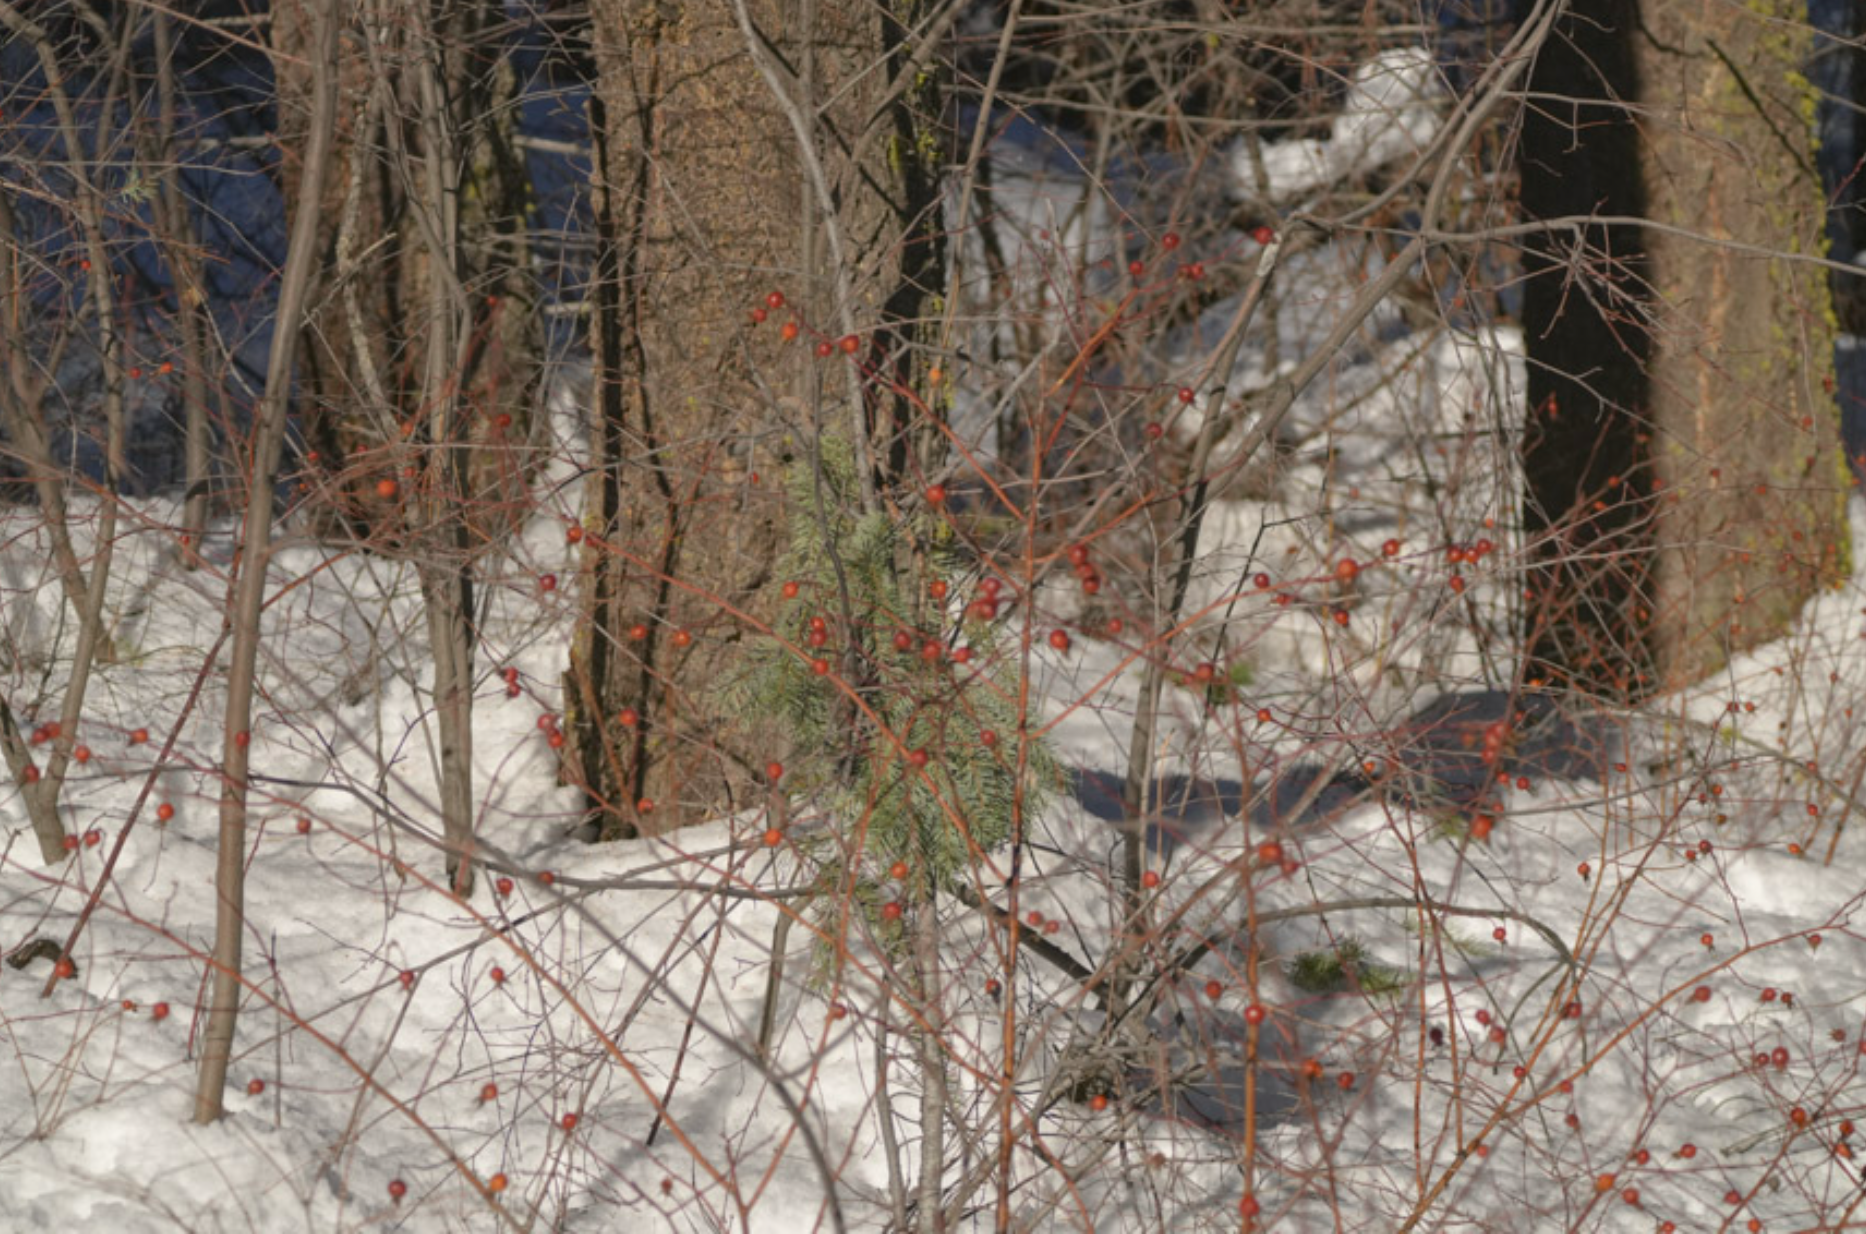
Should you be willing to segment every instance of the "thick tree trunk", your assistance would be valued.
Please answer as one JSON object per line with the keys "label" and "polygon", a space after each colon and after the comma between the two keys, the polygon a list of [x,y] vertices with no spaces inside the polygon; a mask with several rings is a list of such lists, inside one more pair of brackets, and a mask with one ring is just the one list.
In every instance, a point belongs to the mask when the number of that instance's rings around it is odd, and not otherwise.
{"label": "thick tree trunk", "polygon": [[1849,533],[1845,512],[1847,480],[1832,392],[1834,322],[1825,270],[1732,249],[1740,244],[1788,255],[1824,251],[1824,194],[1812,157],[1813,91],[1799,72],[1810,44],[1805,4],[1782,0],[1732,7],[1699,0],[1648,0],[1638,54],[1645,91],[1643,165],[1649,215],[1655,222],[1701,233],[1711,244],[1650,228],[1646,244],[1655,275],[1655,330],[1660,341],[1650,372],[1656,473],[1664,482],[1656,520],[1659,539],[1652,623],[1661,632],[1660,685],[1678,685],[1716,669],[1736,651],[1780,633],[1811,594],[1845,567]]}
{"label": "thick tree trunk", "polygon": [[[938,150],[925,141],[926,87],[894,88],[904,65],[896,8],[849,0],[729,0],[673,6],[646,0],[593,0],[597,86],[594,214],[599,247],[592,328],[596,373],[589,547],[582,592],[587,609],[568,682],[574,742],[566,774],[587,787],[590,815],[608,838],[708,817],[738,799],[751,767],[782,753],[773,734],[753,735],[713,706],[745,632],[733,612],[769,613],[762,595],[781,537],[778,468],[810,449],[821,427],[856,436],[878,488],[924,461],[926,419],[910,424],[890,385],[915,381],[914,330],[942,268],[936,239]],[[794,320],[800,336],[786,344],[779,331]],[[818,343],[836,340],[831,358],[816,356]]]}
{"label": "thick tree trunk", "polygon": [[1551,233],[1531,249],[1524,315],[1530,362],[1525,521],[1539,554],[1528,612],[1531,675],[1622,698],[1697,680],[1743,648],[1779,633],[1811,593],[1846,567],[1845,477],[1831,388],[1833,325],[1825,272],[1791,257],[1821,250],[1823,196],[1810,153],[1812,95],[1796,69],[1805,50],[1805,14],[1797,4],[1722,7],[1698,0],[1579,0],[1538,59],[1522,136],[1523,205],[1530,217],[1616,219]]}

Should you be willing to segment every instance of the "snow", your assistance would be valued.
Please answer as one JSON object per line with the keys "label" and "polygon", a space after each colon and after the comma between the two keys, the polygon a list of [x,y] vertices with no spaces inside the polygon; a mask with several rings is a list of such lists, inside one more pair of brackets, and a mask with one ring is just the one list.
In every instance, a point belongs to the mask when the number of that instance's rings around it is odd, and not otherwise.
{"label": "snow", "polygon": [[[1261,154],[1269,201],[1286,206],[1307,194],[1421,155],[1440,129],[1445,99],[1437,67],[1425,48],[1408,47],[1385,50],[1354,69],[1341,110],[1331,121],[1328,139],[1293,139],[1264,147]],[[1239,196],[1257,197],[1259,182],[1247,148],[1241,147],[1231,154],[1234,190]]]}
{"label": "snow", "polygon": [[[1011,990],[993,996],[993,925],[949,900],[941,947],[948,1106],[948,1202],[973,1183],[961,1228],[994,1224],[1005,1001],[1017,1008],[1010,1222],[1027,1229],[1235,1229],[1247,1173],[1267,1229],[1462,1230],[1711,1228],[1734,1218],[1784,1230],[1838,1222],[1859,1185],[1838,1121],[1860,1108],[1863,830],[1848,823],[1866,758],[1864,576],[1812,601],[1793,630],[1697,687],[1609,721],[1618,758],[1563,780],[1514,751],[1489,840],[1469,840],[1470,809],[1387,775],[1429,762],[1415,720],[1438,698],[1508,686],[1500,654],[1523,559],[1511,526],[1510,434],[1520,395],[1520,342],[1511,335],[1375,331],[1292,412],[1271,494],[1218,501],[1201,540],[1187,651],[1250,664],[1233,704],[1170,683],[1151,769],[1163,799],[1146,822],[1158,947],[1212,946],[1126,1033],[1076,983],[1026,953]],[[0,1230],[867,1229],[893,1220],[882,1094],[910,1197],[922,1133],[909,975],[836,896],[806,900],[809,846],[765,849],[758,812],[648,840],[592,847],[568,839],[577,809],[536,721],[555,712],[574,603],[530,586],[539,570],[570,571],[560,507],[542,511],[493,565],[475,717],[476,784],[489,863],[515,886],[461,903],[440,888],[426,635],[412,563],[314,543],[293,527],[274,564],[255,743],[245,1000],[224,1119],[190,1123],[212,923],[219,684],[183,708],[226,607],[221,576],[185,569],[168,547],[174,502],[137,501],[106,602],[115,656],[99,668],[80,736],[96,753],[69,782],[67,826],[103,837],[60,868],[41,867],[15,790],[0,788],[0,946],[68,935],[119,839],[123,848],[75,952],[78,974],[41,999],[48,962],[0,970]],[[1032,832],[1020,907],[1060,926],[1041,937],[1092,967],[1111,951],[1119,917],[1117,804],[1142,666],[1133,638],[1081,638],[1063,655],[1033,637],[1030,664],[1050,744],[1073,779]],[[71,647],[36,510],[0,509],[7,694],[27,727],[54,714]],[[1431,138],[1425,64],[1396,52],[1364,67],[1326,166],[1392,161]],[[1291,272],[1288,357],[1363,266],[1332,248]],[[1302,989],[1287,966],[1350,936],[1399,988]],[[569,384],[548,425],[546,493],[563,502],[580,448]],[[1496,545],[1454,597],[1443,549],[1482,536]],[[770,1053],[757,1049],[780,920],[789,916]],[[843,831],[799,800],[794,834],[831,852]],[[1060,584],[1033,608],[1046,623],[1087,614]],[[1069,1091],[1083,1078],[1121,1081],[1100,1112]],[[1269,381],[1264,351],[1246,349],[1239,388]],[[1854,562],[1866,560],[1866,508],[1854,504]],[[1331,578],[1344,554],[1365,564],[1352,588]],[[1253,1060],[1244,1009],[1268,1008]],[[83,555],[96,507],[73,507]],[[1263,860],[1256,846],[1274,838],[1291,865]],[[496,673],[520,669],[516,699]]]}

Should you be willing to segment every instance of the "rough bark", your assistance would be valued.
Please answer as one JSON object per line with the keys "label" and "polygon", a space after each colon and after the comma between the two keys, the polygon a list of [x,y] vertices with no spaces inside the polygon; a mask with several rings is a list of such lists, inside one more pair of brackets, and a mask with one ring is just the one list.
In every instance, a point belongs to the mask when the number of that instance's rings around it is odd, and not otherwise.
{"label": "rough bark", "polygon": [[1525,521],[1539,556],[1527,612],[1531,675],[1622,698],[1700,679],[1740,650],[1779,633],[1814,591],[1846,569],[1845,477],[1832,394],[1833,323],[1825,272],[1790,258],[1821,248],[1823,195],[1811,156],[1812,93],[1796,69],[1806,41],[1806,11],[1791,2],[1726,7],[1695,0],[1580,0],[1539,55],[1522,133],[1523,208],[1533,218],[1597,217],[1597,223],[1554,230],[1530,250],[1524,314],[1530,364]]}
{"label": "rough bark", "polygon": [[[591,330],[596,369],[587,521],[593,528],[582,591],[587,609],[568,682],[574,725],[566,776],[586,786],[590,816],[608,838],[708,817],[740,798],[751,766],[781,752],[767,735],[752,742],[713,702],[746,632],[733,611],[769,614],[764,592],[782,528],[776,472],[828,425],[847,435],[857,422],[879,488],[923,460],[925,430],[885,388],[915,381],[914,335],[941,266],[935,229],[938,153],[925,128],[926,87],[899,56],[902,26],[918,5],[879,6],[846,0],[668,5],[639,0],[595,0],[592,7],[597,87],[594,211],[599,248]],[[858,349],[819,360],[814,345],[855,333]],[[749,318],[773,291],[786,297],[761,326]],[[778,332],[794,319],[802,334],[787,346]],[[749,56],[745,20],[753,26],[758,57]]]}
{"label": "rough bark", "polygon": [[1709,244],[1652,229],[1646,243],[1654,274],[1656,351],[1649,375],[1657,477],[1664,481],[1656,517],[1659,546],[1651,621],[1660,632],[1660,686],[1682,684],[1716,669],[1734,652],[1779,634],[1818,587],[1844,575],[1849,532],[1845,512],[1846,478],[1833,391],[1834,322],[1826,272],[1810,265],[1734,251],[1725,242],[1787,254],[1823,251],[1824,195],[1812,153],[1813,91],[1799,70],[1810,43],[1805,4],[1772,0],[1740,5],[1648,0],[1637,51],[1644,92],[1642,171],[1651,219],[1709,236]]}

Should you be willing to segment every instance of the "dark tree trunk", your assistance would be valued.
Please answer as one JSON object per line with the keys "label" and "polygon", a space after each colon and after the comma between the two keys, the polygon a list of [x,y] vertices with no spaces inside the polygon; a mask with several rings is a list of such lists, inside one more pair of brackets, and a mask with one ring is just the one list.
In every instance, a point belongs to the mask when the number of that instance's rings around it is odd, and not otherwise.
{"label": "dark tree trunk", "polygon": [[1588,0],[1572,7],[1532,78],[1521,153],[1524,211],[1534,219],[1589,215],[1645,218],[1648,224],[1590,224],[1579,232],[1555,230],[1529,254],[1525,320],[1530,366],[1526,522],[1539,554],[1528,612],[1531,674],[1619,698],[1698,680],[1743,648],[1780,633],[1811,593],[1846,568],[1845,475],[1832,396],[1833,320],[1825,273],[1793,256],[1820,250],[1824,196],[1811,159],[1812,96],[1798,70],[1806,49],[1806,12],[1796,3],[1731,8],[1690,0]]}

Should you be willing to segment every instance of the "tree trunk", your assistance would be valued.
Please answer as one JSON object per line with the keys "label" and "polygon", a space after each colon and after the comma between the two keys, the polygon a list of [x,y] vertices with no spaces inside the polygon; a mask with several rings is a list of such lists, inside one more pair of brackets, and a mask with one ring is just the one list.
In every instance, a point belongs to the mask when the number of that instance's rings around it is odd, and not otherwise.
{"label": "tree trunk", "polygon": [[[944,270],[937,230],[937,146],[926,135],[937,82],[905,62],[903,30],[922,6],[838,0],[719,0],[675,6],[647,0],[593,0],[597,83],[594,215],[598,249],[592,330],[596,377],[583,620],[568,679],[572,738],[565,776],[586,787],[589,814],[605,838],[628,836],[714,815],[742,797],[750,767],[782,754],[779,739],[717,715],[716,690],[728,677],[745,631],[735,613],[770,614],[764,590],[782,535],[778,469],[813,448],[821,427],[853,437],[877,501],[894,479],[925,466],[937,440],[923,416],[911,424],[900,388],[915,388],[920,360],[913,335]],[[793,321],[800,334],[787,344],[779,331]]]}
{"label": "tree trunk", "polygon": [[1846,479],[1832,394],[1833,320],[1825,272],[1792,257],[1822,250],[1823,192],[1811,159],[1812,92],[1797,71],[1808,38],[1801,5],[1719,6],[1699,0],[1584,0],[1574,6],[1538,59],[1522,136],[1523,206],[1530,217],[1619,219],[1551,233],[1529,254],[1525,315],[1530,365],[1526,527],[1540,542],[1529,613],[1532,674],[1619,698],[1699,680],[1740,650],[1780,633],[1811,594],[1847,569]]}
{"label": "tree trunk", "polygon": [[[504,15],[495,0],[403,9],[391,0],[365,0],[341,72],[341,133],[334,174],[325,186],[320,249],[331,262],[327,294],[305,327],[311,435],[347,463],[344,483],[327,488],[332,511],[373,548],[407,555],[419,574],[434,665],[431,696],[438,741],[436,776],[449,882],[462,896],[471,892],[475,797],[472,772],[473,616],[477,558],[506,544],[512,518],[522,509],[499,492],[514,466],[501,447],[523,433],[536,378],[533,316],[525,293],[524,172],[510,142],[512,76],[495,67]],[[290,101],[304,85],[292,53],[305,37],[298,5],[284,2],[273,11],[282,117],[299,114]]]}

